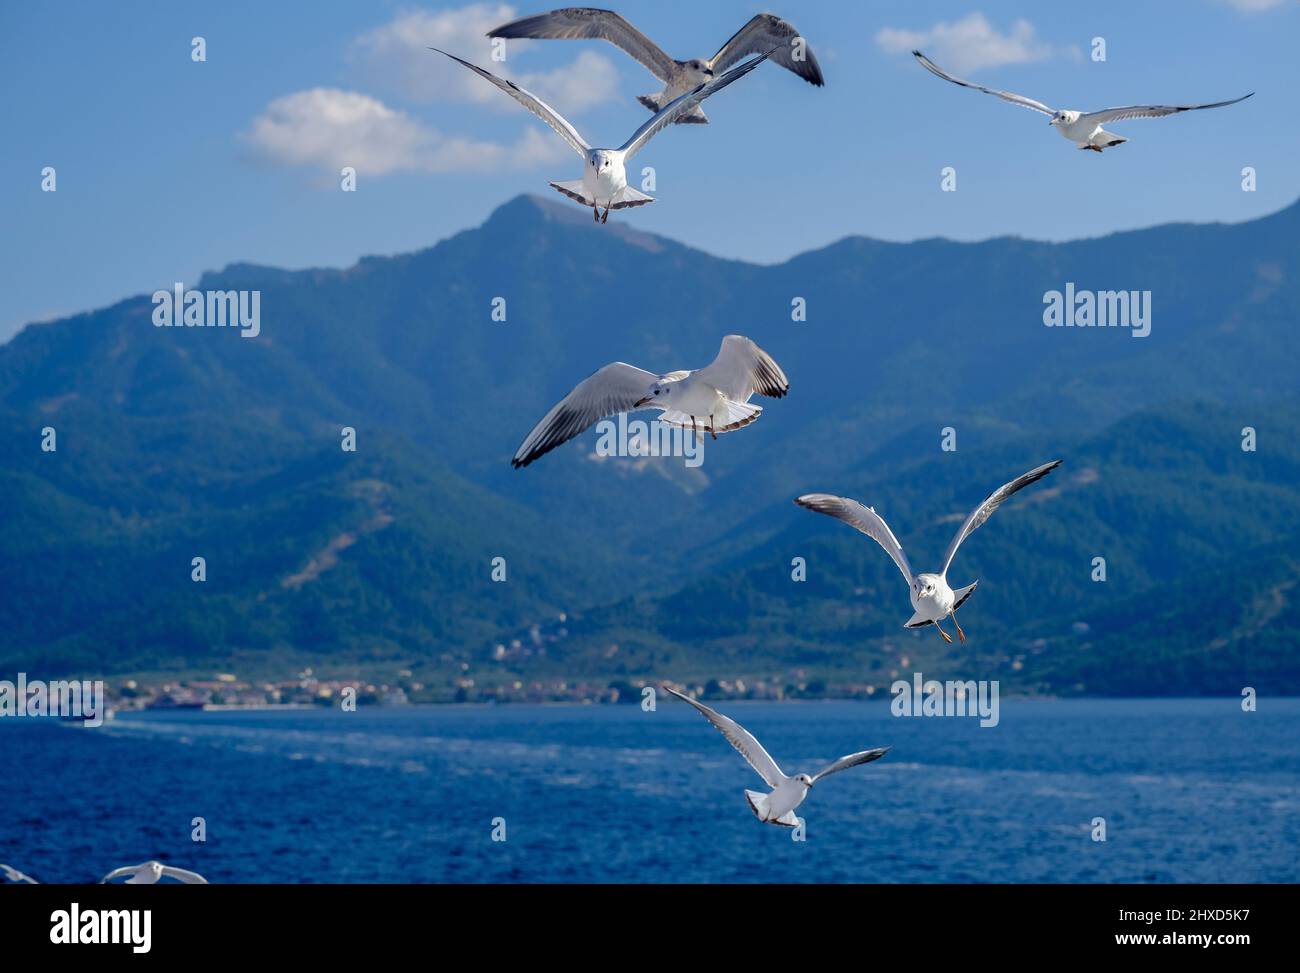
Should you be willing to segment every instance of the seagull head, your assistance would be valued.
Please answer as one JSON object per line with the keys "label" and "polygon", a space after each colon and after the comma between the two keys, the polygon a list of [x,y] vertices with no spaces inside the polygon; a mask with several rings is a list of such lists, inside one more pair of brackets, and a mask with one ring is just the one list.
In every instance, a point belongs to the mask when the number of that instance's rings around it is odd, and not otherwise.
{"label": "seagull head", "polygon": [[612,159],[608,152],[601,150],[593,150],[589,155],[589,163],[596,173],[600,173],[609,169],[612,163]]}
{"label": "seagull head", "polygon": [[673,383],[669,382],[657,381],[651,387],[647,395],[635,403],[634,408],[641,408],[653,404],[666,406],[671,394]]}
{"label": "seagull head", "polygon": [[1078,113],[1066,110],[1061,110],[1055,112],[1049,121],[1049,125],[1056,126],[1064,124],[1071,124],[1078,119]]}
{"label": "seagull head", "polygon": [[937,591],[937,576],[932,574],[922,574],[917,576],[913,580],[913,588],[917,597],[920,598],[931,596]]}
{"label": "seagull head", "polygon": [[698,59],[694,59],[686,63],[691,70],[700,74],[707,78],[711,78],[715,75],[713,69],[704,61]]}
{"label": "seagull head", "polygon": [[811,776],[805,773],[797,774],[794,779],[805,786],[805,788],[811,788],[814,782]]}

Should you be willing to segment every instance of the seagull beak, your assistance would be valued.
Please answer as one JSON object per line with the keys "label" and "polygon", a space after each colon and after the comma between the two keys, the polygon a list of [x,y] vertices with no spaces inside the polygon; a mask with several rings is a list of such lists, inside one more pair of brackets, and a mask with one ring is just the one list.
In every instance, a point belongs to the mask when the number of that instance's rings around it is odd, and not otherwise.
{"label": "seagull beak", "polygon": [[638,409],[643,407],[651,401],[650,397],[646,396],[639,400],[634,404],[633,408]]}

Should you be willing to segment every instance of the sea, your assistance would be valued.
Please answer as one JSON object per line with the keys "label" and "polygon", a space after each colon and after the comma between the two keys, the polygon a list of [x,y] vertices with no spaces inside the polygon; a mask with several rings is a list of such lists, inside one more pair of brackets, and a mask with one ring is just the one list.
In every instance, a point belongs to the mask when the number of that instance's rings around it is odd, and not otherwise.
{"label": "sea", "polygon": [[44,882],[94,882],[116,867],[156,859],[197,871],[218,883],[923,883],[1300,882],[1300,699],[1260,699],[1256,712],[1244,712],[1238,699],[1002,700],[997,726],[981,727],[978,717],[894,717],[887,702],[731,702],[714,704],[754,733],[786,772],[814,771],[844,753],[890,745],[886,757],[821,780],[798,811],[806,825],[798,832],[758,822],[742,794],[762,783],[719,733],[689,706],[663,697],[652,712],[635,705],[481,705],[273,711],[182,711],[127,713],[97,728],[32,718],[0,718],[0,860]]}

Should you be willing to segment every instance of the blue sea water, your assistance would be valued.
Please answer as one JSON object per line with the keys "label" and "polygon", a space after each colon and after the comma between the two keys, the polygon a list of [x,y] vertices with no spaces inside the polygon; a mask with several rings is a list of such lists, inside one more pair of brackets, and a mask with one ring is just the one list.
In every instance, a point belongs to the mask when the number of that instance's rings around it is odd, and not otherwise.
{"label": "blue sea water", "polygon": [[[999,726],[981,729],[975,719],[893,717],[884,703],[729,703],[720,707],[754,732],[786,771],[814,770],[845,752],[892,744],[887,757],[821,781],[801,808],[808,840],[754,819],[741,792],[761,783],[718,733],[688,706],[666,699],[650,714],[635,706],[521,705],[270,712],[174,712],[125,715],[97,730],[30,719],[0,719],[0,860],[48,882],[94,881],[115,867],[155,858],[196,869],[215,882],[1300,882],[1300,700],[1262,700],[1257,713],[1243,713],[1236,700],[1003,701]],[[191,820],[205,818],[207,842],[191,842]],[[1093,818],[1106,818],[1107,841],[1091,840]],[[495,818],[505,818],[506,841],[491,840]]]}

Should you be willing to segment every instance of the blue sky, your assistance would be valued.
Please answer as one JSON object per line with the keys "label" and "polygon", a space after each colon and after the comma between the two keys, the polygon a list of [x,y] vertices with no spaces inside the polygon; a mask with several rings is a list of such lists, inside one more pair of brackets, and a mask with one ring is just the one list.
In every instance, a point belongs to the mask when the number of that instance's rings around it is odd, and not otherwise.
{"label": "blue sky", "polygon": [[[421,48],[431,42],[535,86],[595,144],[619,144],[649,115],[632,99],[661,87],[641,66],[607,43],[587,41],[512,42],[505,66],[492,64],[482,25],[549,8],[542,3],[9,3],[0,12],[0,43],[7,91],[0,113],[6,138],[0,169],[0,341],[23,324],[104,305],[241,260],[286,267],[347,266],[361,256],[416,250],[472,225],[519,192],[556,196],[546,181],[579,177],[580,161],[541,123],[492,86]],[[1298,0],[1183,0],[1160,3],[898,2],[802,2],[767,7],[793,21],[818,55],[828,82],[819,90],[768,64],[706,103],[710,126],[678,126],[659,135],[636,161],[658,171],[657,203],[612,217],[722,255],[770,263],[854,233],[899,241],[940,235],[969,241],[1007,234],[1062,240],[1170,221],[1240,221],[1273,212],[1300,197],[1300,129],[1288,107],[1300,85]],[[1073,108],[1221,100],[1256,90],[1256,97],[1231,109],[1111,125],[1131,142],[1102,156],[1078,151],[1048,128],[1044,117],[945,83],[923,71],[904,51],[916,39],[939,64],[981,82]],[[710,56],[759,7],[731,0],[626,0],[616,8],[675,57]],[[337,173],[343,158],[358,168],[358,192],[341,193]],[[940,192],[940,169],[957,169],[957,193]],[[1241,192],[1242,167],[1257,169],[1258,191]],[[57,168],[57,193],[39,188],[44,166]],[[191,37],[207,41],[207,62],[191,61]],[[1106,38],[1106,62],[1088,56],[1095,36]]]}

